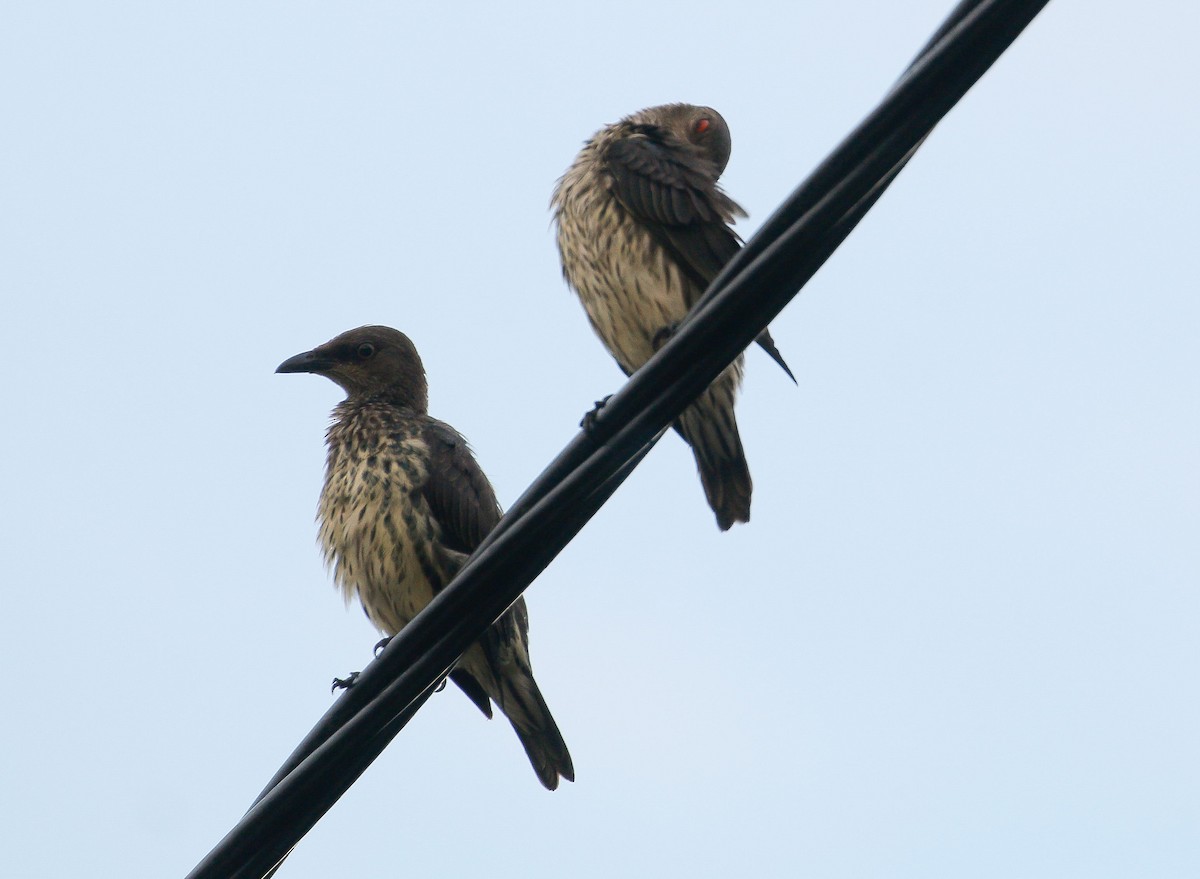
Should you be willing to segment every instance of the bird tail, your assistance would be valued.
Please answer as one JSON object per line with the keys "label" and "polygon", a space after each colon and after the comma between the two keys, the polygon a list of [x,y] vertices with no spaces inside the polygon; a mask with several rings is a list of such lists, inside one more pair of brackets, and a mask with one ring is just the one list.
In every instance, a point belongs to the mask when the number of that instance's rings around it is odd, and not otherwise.
{"label": "bird tail", "polygon": [[510,721],[541,783],[549,790],[557,789],[560,777],[574,782],[574,769],[566,744],[534,679],[529,665],[525,638],[517,632],[518,626],[511,612],[493,626],[483,639],[466,653],[460,663],[459,669],[478,682],[478,686]]}
{"label": "bird tail", "polygon": [[708,503],[715,514],[720,530],[727,530],[736,522],[749,522],[752,483],[734,415],[734,393],[736,389],[736,376],[727,372],[723,374],[690,406],[681,414],[675,427],[692,448]]}
{"label": "bird tail", "polygon": [[573,764],[565,742],[532,675],[510,675],[501,682],[502,697],[498,705],[511,723],[540,781],[548,790],[556,790],[560,777],[574,782]]}

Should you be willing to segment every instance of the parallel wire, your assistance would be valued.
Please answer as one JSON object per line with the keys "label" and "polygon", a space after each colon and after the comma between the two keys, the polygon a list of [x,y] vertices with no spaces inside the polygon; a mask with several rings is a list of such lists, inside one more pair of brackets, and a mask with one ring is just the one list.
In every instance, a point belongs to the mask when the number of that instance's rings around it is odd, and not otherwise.
{"label": "parallel wire", "polygon": [[510,509],[447,587],[389,645],[324,716],[283,765],[245,816],[189,875],[188,879],[257,879],[268,874],[401,730],[466,648],[509,607],[615,491],[676,416],[752,341],[813,275],[882,194],[935,125],[1012,42],[1049,0],[964,0],[949,16],[886,98],[766,222],[712,284],[668,343],[597,412],[590,430],[577,436]]}

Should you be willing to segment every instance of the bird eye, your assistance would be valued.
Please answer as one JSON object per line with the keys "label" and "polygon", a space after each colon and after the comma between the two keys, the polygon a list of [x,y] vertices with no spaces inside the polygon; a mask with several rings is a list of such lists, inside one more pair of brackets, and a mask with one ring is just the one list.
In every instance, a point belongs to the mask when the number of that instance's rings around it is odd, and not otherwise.
{"label": "bird eye", "polygon": [[711,126],[711,120],[702,116],[693,126],[693,130],[696,135],[704,134]]}
{"label": "bird eye", "polygon": [[357,354],[360,359],[369,359],[375,352],[375,347],[369,343],[362,343],[357,350]]}

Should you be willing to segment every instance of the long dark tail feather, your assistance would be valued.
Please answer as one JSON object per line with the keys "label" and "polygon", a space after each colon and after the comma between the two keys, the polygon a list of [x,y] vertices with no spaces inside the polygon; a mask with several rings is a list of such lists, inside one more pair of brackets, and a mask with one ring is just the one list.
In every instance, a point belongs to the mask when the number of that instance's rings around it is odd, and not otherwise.
{"label": "long dark tail feather", "polygon": [[675,426],[692,448],[708,503],[715,514],[719,528],[727,531],[735,522],[749,522],[752,490],[752,482],[737,428],[733,406],[733,382],[718,379],[696,402],[682,413]]}
{"label": "long dark tail feather", "polygon": [[760,347],[781,367],[793,382],[794,384],[798,384],[794,375],[776,346],[768,328],[763,330],[755,340]]}
{"label": "long dark tail feather", "polygon": [[502,682],[504,695],[498,706],[509,719],[541,783],[549,790],[556,790],[560,777],[574,782],[573,764],[564,740],[537,685],[532,676],[521,676],[525,679],[518,682],[507,679]]}
{"label": "long dark tail feather", "polygon": [[[466,652],[455,670],[477,685],[511,723],[541,783],[549,790],[556,790],[560,778],[574,781],[574,769],[566,744],[534,679],[528,656],[527,625],[523,602],[519,601],[485,633],[481,640]],[[463,688],[473,700],[472,687]]]}
{"label": "long dark tail feather", "polygon": [[547,790],[557,789],[559,776],[570,782],[575,782],[575,765],[571,763],[571,756],[556,723],[536,683],[530,678],[533,685],[531,705],[524,706],[524,713],[536,719],[536,725],[524,730],[510,715],[509,720],[529,758],[529,762],[538,775],[538,779]]}

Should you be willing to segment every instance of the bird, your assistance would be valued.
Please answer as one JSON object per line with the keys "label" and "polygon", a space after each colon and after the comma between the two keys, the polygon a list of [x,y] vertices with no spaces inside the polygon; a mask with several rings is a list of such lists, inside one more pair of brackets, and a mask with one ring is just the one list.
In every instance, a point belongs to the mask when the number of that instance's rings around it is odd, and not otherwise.
{"label": "bird", "polygon": [[[387,326],[363,326],[280,363],[277,373],[311,373],[328,377],[345,391],[347,397],[335,407],[326,437],[327,455],[324,483],[318,506],[319,542],[335,582],[348,603],[356,597],[370,621],[388,637],[397,634],[448,583],[502,515],[494,490],[465,440],[453,427],[428,415],[428,385],[422,361],[412,341],[403,333]],[[462,655],[449,676],[489,719],[493,702],[511,723],[543,786],[555,790],[561,777],[573,782],[574,768],[566,744],[533,677],[529,656],[528,611],[522,597]]]}
{"label": "bird", "polygon": [[[661,347],[718,273],[741,247],[741,241],[730,225],[746,212],[717,185],[731,153],[731,135],[725,119],[711,107],[674,103],[643,109],[599,130],[585,144],[552,192],[551,208],[564,279],[580,299],[592,327],[626,375],[631,375]],[[706,498],[722,531],[750,518],[752,483],[734,414],[734,399],[744,373],[742,354],[680,415],[674,426],[692,448]],[[796,381],[766,328],[755,341]]]}

